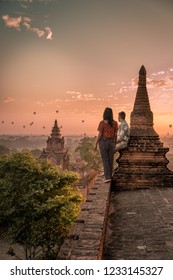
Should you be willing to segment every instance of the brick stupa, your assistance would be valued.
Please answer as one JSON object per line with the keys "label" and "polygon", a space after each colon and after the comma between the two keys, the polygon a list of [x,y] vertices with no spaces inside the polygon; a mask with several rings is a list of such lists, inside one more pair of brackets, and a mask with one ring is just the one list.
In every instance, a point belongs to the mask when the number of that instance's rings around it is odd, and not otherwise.
{"label": "brick stupa", "polygon": [[64,146],[64,137],[61,137],[60,129],[58,126],[57,120],[55,120],[51,135],[47,140],[47,145],[46,149],[43,149],[43,151],[40,157],[40,159],[46,159],[50,160],[53,165],[58,165],[62,167],[62,169],[68,169],[69,163],[69,158],[68,151]]}
{"label": "brick stupa", "polygon": [[117,160],[118,166],[114,173],[113,179],[113,188],[118,190],[129,189],[153,188],[156,187],[173,187],[173,172],[168,169],[167,165],[169,162],[165,156],[169,149],[164,147],[160,140],[159,135],[155,131],[153,127],[153,114],[151,110],[148,95],[146,84],[146,71],[144,66],[142,66],[139,72],[139,76],[138,87],[135,101],[133,111],[131,112],[130,123],[130,138],[128,148],[121,150],[119,156]]}

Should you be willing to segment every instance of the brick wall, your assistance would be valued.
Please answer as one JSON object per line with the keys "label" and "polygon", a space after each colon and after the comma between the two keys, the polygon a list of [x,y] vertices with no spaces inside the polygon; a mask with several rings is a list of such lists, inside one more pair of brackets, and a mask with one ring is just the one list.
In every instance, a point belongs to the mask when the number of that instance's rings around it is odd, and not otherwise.
{"label": "brick wall", "polygon": [[110,184],[105,184],[100,176],[98,178],[93,187],[90,191],[86,199],[83,203],[81,207],[81,211],[68,237],[63,244],[58,255],[58,259],[65,260],[80,260],[102,259],[103,244],[105,236],[107,220],[109,206],[110,194]]}

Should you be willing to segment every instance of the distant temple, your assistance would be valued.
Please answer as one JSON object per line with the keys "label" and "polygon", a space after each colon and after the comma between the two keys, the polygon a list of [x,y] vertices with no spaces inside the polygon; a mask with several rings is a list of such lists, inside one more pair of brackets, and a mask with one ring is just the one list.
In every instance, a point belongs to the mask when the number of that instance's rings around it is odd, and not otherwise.
{"label": "distant temple", "polygon": [[47,146],[43,151],[40,157],[40,159],[46,159],[50,160],[53,165],[60,165],[64,171],[65,168],[66,169],[68,169],[69,163],[69,157],[68,150],[64,148],[64,137],[61,137],[60,128],[58,127],[57,120],[55,120],[52,130],[51,136],[48,137],[47,142]]}
{"label": "distant temple", "polygon": [[138,87],[135,101],[133,111],[131,112],[130,125],[130,138],[128,146],[126,149],[120,150],[120,154],[117,160],[118,166],[114,173],[114,184],[116,189],[134,189],[143,188],[166,187],[173,187],[173,172],[168,169],[167,165],[169,162],[166,157],[166,154],[169,150],[169,148],[163,147],[163,143],[161,143],[159,136],[155,131],[153,127],[153,113],[151,110],[148,95],[146,84],[146,71],[144,66],[142,66],[139,72],[139,76]]}

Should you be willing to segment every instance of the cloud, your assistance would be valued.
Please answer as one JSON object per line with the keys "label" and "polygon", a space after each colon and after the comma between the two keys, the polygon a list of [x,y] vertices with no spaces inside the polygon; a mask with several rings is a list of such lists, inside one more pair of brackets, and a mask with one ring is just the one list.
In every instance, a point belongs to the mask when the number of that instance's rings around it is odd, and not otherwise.
{"label": "cloud", "polygon": [[38,2],[41,2],[45,4],[50,4],[56,2],[58,0],[38,0]]}
{"label": "cloud", "polygon": [[[147,86],[150,88],[158,88],[162,90],[163,91],[172,91],[173,87],[173,77],[171,72],[173,71],[173,68],[169,68],[168,71],[159,71],[155,73],[152,73],[150,77],[148,78],[147,79]],[[160,75],[162,75],[162,78],[160,78]],[[153,77],[154,75],[154,79]]]}
{"label": "cloud", "polygon": [[53,32],[52,34],[52,31],[50,27],[45,27],[45,30],[42,30],[38,28],[32,27],[31,26],[29,23],[25,22],[23,24],[26,28],[26,29],[31,31],[33,32],[40,38],[44,36],[46,36],[46,39],[50,40],[54,39],[52,37]]}
{"label": "cloud", "polygon": [[16,1],[19,2],[21,7],[25,9],[26,9],[30,6],[26,5],[29,4],[33,2],[32,0],[20,0]]}
{"label": "cloud", "polygon": [[31,3],[34,1],[32,0],[2,0],[5,2],[13,2],[26,3]]}
{"label": "cloud", "polygon": [[138,84],[138,79],[139,79],[137,75],[136,77],[131,79],[131,83],[130,81],[131,87],[132,87],[136,88]]}
{"label": "cloud", "polygon": [[78,94],[76,95],[82,94],[80,92],[72,91],[66,91],[67,94]]}
{"label": "cloud", "polygon": [[27,5],[21,4],[21,7],[25,9],[29,8],[28,7]]}
{"label": "cloud", "polygon": [[173,81],[173,76],[167,76],[167,79],[171,81]]}
{"label": "cloud", "polygon": [[129,88],[130,87],[124,86],[120,88],[119,93],[127,92]]}
{"label": "cloud", "polygon": [[38,0],[39,2],[43,2],[47,4],[56,2],[58,0]]}
{"label": "cloud", "polygon": [[162,91],[172,91],[173,93],[173,87],[171,88],[172,87],[168,88],[163,88]]}
{"label": "cloud", "polygon": [[72,91],[68,91],[65,93],[72,94],[72,97],[70,97],[74,100],[80,100],[87,101],[96,100],[96,99],[93,94],[86,94],[79,92]]}
{"label": "cloud", "polygon": [[[166,72],[164,71],[157,71],[159,72],[152,73],[150,77],[147,77],[147,88],[158,88],[164,90],[172,90],[173,86],[173,76],[171,75],[166,75]],[[131,82],[130,86],[126,87],[126,88],[128,91],[136,89],[138,85],[138,76],[132,79],[131,78]],[[123,89],[125,88],[123,87],[121,87],[119,91],[121,94],[123,91],[127,91]],[[158,77],[161,75],[165,75],[161,77],[163,78]],[[171,73],[170,69],[172,69],[171,67],[169,70]]]}
{"label": "cloud", "polygon": [[161,88],[166,86],[167,85],[167,81],[166,83],[165,79],[157,79],[147,78],[147,84],[149,88],[155,88],[153,87]]}
{"label": "cloud", "polygon": [[165,71],[157,71],[159,72],[152,73],[151,76],[153,76],[164,75],[165,73]]}
{"label": "cloud", "polygon": [[4,99],[3,102],[4,103],[9,103],[15,101],[15,99],[11,97],[8,97]]}
{"label": "cloud", "polygon": [[56,105],[60,103],[64,102],[64,100],[56,98],[56,99],[45,100],[44,102],[42,101],[38,101],[40,100],[36,101],[36,103],[37,105],[41,107],[51,106],[52,105]]}
{"label": "cloud", "polygon": [[22,24],[27,28],[25,29],[30,30],[31,26],[29,23],[25,22]]}
{"label": "cloud", "polygon": [[7,15],[5,15],[1,17],[4,20],[5,24],[8,28],[14,28],[19,31],[21,31],[21,24],[25,27],[27,31],[30,31],[35,33],[39,38],[43,37],[49,40],[52,40],[53,38],[53,33],[50,27],[45,27],[44,30],[42,30],[36,27],[32,27],[32,22],[31,18],[24,16],[26,17],[19,16],[21,17],[15,18],[11,18]]}
{"label": "cloud", "polygon": [[32,3],[34,1],[32,0],[17,0],[17,2],[24,3]]}
{"label": "cloud", "polygon": [[156,74],[161,75],[165,74],[165,71],[160,71]]}
{"label": "cloud", "polygon": [[168,112],[156,111],[155,114],[162,116],[171,116],[172,118],[172,112]]}
{"label": "cloud", "polygon": [[149,88],[159,88],[165,91],[168,90],[172,90],[173,86],[173,76],[166,76],[162,79],[155,79],[149,78],[147,79],[147,83]]}
{"label": "cloud", "polygon": [[43,102],[39,101],[37,101],[36,104],[41,107],[45,107],[45,104]]}
{"label": "cloud", "polygon": [[20,31],[20,24],[22,20],[22,17],[21,16],[17,18],[11,18],[7,15],[3,15],[5,16],[2,16],[2,18],[4,21],[6,26],[10,28],[14,28],[19,31]]}
{"label": "cloud", "polygon": [[117,84],[115,82],[111,82],[106,84],[109,86],[115,86]]}
{"label": "cloud", "polygon": [[26,22],[31,22],[31,18],[27,17],[23,17],[23,20]]}
{"label": "cloud", "polygon": [[96,98],[92,95],[94,94],[85,94],[81,95],[79,99],[82,100],[88,101],[92,100],[96,100]]}
{"label": "cloud", "polygon": [[52,35],[53,35],[52,31],[50,27],[45,27],[45,29],[47,33],[47,37],[46,38],[50,40],[52,40]]}
{"label": "cloud", "polygon": [[30,30],[37,34],[38,37],[40,38],[44,36],[45,32],[44,31],[37,28],[30,28]]}
{"label": "cloud", "polygon": [[[22,3],[26,3],[26,4],[34,2],[33,0],[2,0],[5,2],[15,2]],[[38,2],[45,4],[50,4],[55,2],[58,0],[35,0]]]}

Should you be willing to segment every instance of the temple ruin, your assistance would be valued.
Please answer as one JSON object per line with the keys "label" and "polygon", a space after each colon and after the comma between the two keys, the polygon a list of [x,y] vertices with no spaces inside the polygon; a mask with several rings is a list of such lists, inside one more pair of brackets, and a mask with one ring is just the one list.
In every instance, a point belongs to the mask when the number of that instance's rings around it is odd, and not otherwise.
{"label": "temple ruin", "polygon": [[138,87],[137,91],[133,110],[130,117],[130,138],[128,148],[121,150],[118,159],[117,158],[118,167],[115,171],[113,177],[113,188],[118,190],[131,189],[151,188],[160,187],[173,187],[173,172],[169,170],[167,166],[169,162],[167,158],[166,159],[166,154],[169,150],[169,148],[163,146],[163,143],[161,143],[159,136],[154,129],[153,124],[153,112],[151,111],[147,89],[146,82],[146,70],[144,66],[142,66],[139,72],[139,76]]}
{"label": "temple ruin", "polygon": [[58,127],[57,120],[55,120],[52,130],[51,136],[48,137],[47,142],[47,146],[43,151],[40,157],[40,159],[46,159],[50,160],[53,165],[57,165],[61,166],[63,170],[66,169],[68,169],[69,163],[69,156],[68,151],[64,146],[64,137],[61,137],[60,128]]}

